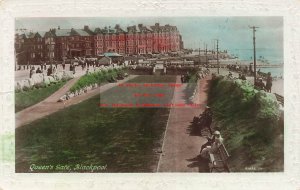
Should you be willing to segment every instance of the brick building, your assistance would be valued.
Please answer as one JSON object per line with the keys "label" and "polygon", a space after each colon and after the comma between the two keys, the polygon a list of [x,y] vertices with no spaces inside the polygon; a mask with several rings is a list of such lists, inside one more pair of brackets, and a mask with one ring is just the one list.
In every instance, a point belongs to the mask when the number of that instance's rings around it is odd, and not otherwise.
{"label": "brick building", "polygon": [[94,56],[108,52],[115,52],[124,55],[149,54],[154,53],[162,53],[175,52],[181,50],[183,47],[183,42],[180,34],[176,26],[167,25],[161,26],[158,22],[154,25],[149,27],[142,24],[127,27],[126,31],[121,28],[118,24],[113,27],[96,28],[92,29],[85,25],[83,29],[60,29],[60,26],[56,29],[51,29],[47,32],[38,32],[26,34],[16,34],[15,41],[16,54],[24,51],[26,56],[19,56],[20,62],[18,59],[18,64],[27,64],[28,62],[32,64],[44,61],[61,60],[66,57],[71,57]]}

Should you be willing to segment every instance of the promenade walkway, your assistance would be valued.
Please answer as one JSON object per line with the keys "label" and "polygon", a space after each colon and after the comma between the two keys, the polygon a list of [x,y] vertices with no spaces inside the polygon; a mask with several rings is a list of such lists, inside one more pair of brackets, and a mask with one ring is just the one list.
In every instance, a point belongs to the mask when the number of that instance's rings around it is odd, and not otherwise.
{"label": "promenade walkway", "polygon": [[[20,70],[15,71],[15,81],[21,81],[19,80],[29,79],[30,70],[24,69]],[[76,70],[74,77],[79,77],[85,74],[86,74],[86,72],[87,68],[83,70],[82,69],[80,66],[76,66],[78,67],[75,67],[75,72]],[[62,65],[59,64],[57,70],[58,71],[63,71]],[[65,71],[69,71],[70,65],[71,64],[66,64],[65,69]],[[93,66],[90,66],[89,69],[89,71],[93,71],[94,70]],[[34,65],[35,69],[36,69],[41,66],[37,65]],[[44,74],[47,74],[47,70],[42,70]],[[47,69],[49,66],[50,65],[47,65]]]}
{"label": "promenade walkway", "polygon": [[[284,96],[284,89],[283,84],[284,86],[284,80],[282,79],[277,79],[272,82],[272,93],[276,93],[282,96]],[[228,69],[220,68],[220,74],[225,76],[228,75],[229,71]],[[246,76],[248,77],[246,77],[248,81],[250,81],[253,85],[254,81],[254,78],[252,77]],[[232,76],[238,78],[238,73],[233,71],[230,72],[234,75]],[[211,72],[217,73],[217,68],[210,68]]]}
{"label": "promenade walkway", "polygon": [[[162,151],[158,165],[157,172],[207,172],[207,163],[203,163],[198,157],[200,148],[202,144],[206,142],[205,138],[198,135],[192,134],[191,129],[191,122],[194,116],[198,116],[204,109],[207,102],[207,93],[209,80],[211,79],[209,75],[207,78],[200,80],[198,84],[200,93],[198,93],[198,97],[193,98],[197,101],[193,103],[200,104],[200,108],[171,108],[169,118],[167,125],[163,144]],[[173,103],[184,103],[185,99],[183,95],[184,93],[184,88],[179,88],[174,90]],[[180,76],[177,76],[176,83],[180,83]]]}
{"label": "promenade walkway", "polygon": [[57,102],[61,96],[63,96],[75,83],[79,78],[79,77],[72,79],[69,81],[61,88],[53,94],[44,100],[15,114],[17,115],[16,116],[16,128],[20,127],[24,125],[51,114],[72,105],[77,104],[81,102],[105,91],[118,85],[136,77],[136,76],[132,75],[128,77],[115,83],[109,83],[83,94],[72,98],[71,99],[64,102]]}

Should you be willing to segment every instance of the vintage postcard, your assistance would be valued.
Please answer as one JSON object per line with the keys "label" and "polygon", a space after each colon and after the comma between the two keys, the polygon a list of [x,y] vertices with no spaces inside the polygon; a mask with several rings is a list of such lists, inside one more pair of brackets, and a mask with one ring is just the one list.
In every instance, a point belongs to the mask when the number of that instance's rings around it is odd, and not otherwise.
{"label": "vintage postcard", "polygon": [[[298,26],[285,26],[294,21],[286,14],[228,15],[202,15],[192,14],[165,15],[138,14],[126,16],[121,14],[61,15],[57,16],[46,14],[34,17],[18,14],[4,24],[11,29],[10,39],[0,45],[8,44],[9,49],[4,51],[2,60],[11,62],[7,70],[11,80],[6,84],[5,78],[1,78],[3,100],[14,102],[8,106],[3,101],[3,110],[10,110],[10,119],[4,119],[2,135],[2,175],[9,178],[3,185],[17,190],[32,177],[39,177],[31,182],[43,182],[50,173],[56,179],[67,179],[56,188],[64,188],[82,177],[94,181],[101,179],[107,184],[115,178],[126,177],[130,180],[138,179],[140,182],[159,183],[161,189],[164,183],[180,188],[186,188],[166,177],[174,176],[178,180],[185,180],[185,175],[191,177],[191,188],[197,188],[197,181],[205,186],[214,179],[220,181],[215,189],[222,188],[222,178],[227,178],[224,188],[240,182],[240,187],[247,188],[243,184],[253,181],[252,188],[261,185],[258,178],[265,179],[265,183],[293,189],[300,181],[294,180],[294,186],[288,186],[287,182],[295,176],[290,173],[300,171],[292,166],[299,167],[298,135],[292,126],[291,117],[297,123],[298,82],[293,90],[287,81],[298,80],[297,68],[288,56],[295,57],[297,48],[287,42],[299,38],[291,34]],[[12,185],[14,176],[20,179],[17,185]],[[154,181],[147,177],[150,173]],[[265,185],[265,190],[273,186]],[[296,101],[291,105],[291,98]],[[160,181],[166,176],[165,182]]]}
{"label": "vintage postcard", "polygon": [[[15,48],[16,58],[15,72],[16,152],[16,172],[254,172],[282,172],[284,168],[284,143],[283,48],[283,17],[236,17],[150,18],[68,18],[16,18]],[[191,30],[198,35],[190,35]]]}

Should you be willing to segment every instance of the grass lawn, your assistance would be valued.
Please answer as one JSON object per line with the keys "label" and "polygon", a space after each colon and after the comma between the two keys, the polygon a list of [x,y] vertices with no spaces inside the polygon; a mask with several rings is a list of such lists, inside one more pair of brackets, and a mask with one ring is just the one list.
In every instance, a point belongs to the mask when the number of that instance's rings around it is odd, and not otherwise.
{"label": "grass lawn", "polygon": [[[166,126],[169,113],[169,108],[101,108],[98,106],[99,102],[99,95],[87,100],[29,124],[20,128],[16,129],[16,172],[30,172],[29,168],[31,164],[42,165],[53,165],[54,167],[60,165],[67,165],[73,168],[76,164],[87,165],[107,165],[106,171],[93,171],[96,172],[150,172],[155,171],[158,160],[158,155],[154,150],[161,148],[161,139]],[[175,82],[175,76],[141,76],[127,82],[143,82],[147,83],[156,82]],[[39,170],[34,172],[91,172],[87,170],[77,171],[72,170],[68,171],[54,170]]]}
{"label": "grass lawn", "polygon": [[32,90],[21,92],[15,93],[15,112],[18,112],[39,102],[43,100],[48,97],[63,86],[66,82],[61,81],[61,82],[52,85],[45,88],[34,89]]}

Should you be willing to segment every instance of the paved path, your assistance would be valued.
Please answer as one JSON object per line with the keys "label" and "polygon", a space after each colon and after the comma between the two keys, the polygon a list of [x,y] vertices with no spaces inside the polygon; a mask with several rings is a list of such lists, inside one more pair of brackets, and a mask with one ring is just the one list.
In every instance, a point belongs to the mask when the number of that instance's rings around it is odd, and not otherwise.
{"label": "paved path", "polygon": [[[190,126],[194,116],[198,116],[204,109],[207,102],[207,98],[208,82],[210,79],[209,75],[207,78],[203,79],[198,83],[199,87],[199,91],[198,96],[200,97],[195,97],[196,103],[201,105],[200,108],[171,108],[162,149],[162,153],[158,165],[157,172],[206,172],[207,164],[200,161],[198,157],[200,148],[202,144],[206,142],[206,139],[197,135],[191,133]],[[173,103],[185,102],[184,98],[182,95],[184,88],[180,88],[174,91]],[[176,82],[180,84],[180,78],[178,75]]]}
{"label": "paved path", "polygon": [[134,75],[132,75],[128,77],[115,83],[109,83],[83,94],[79,96],[74,97],[64,102],[57,102],[59,98],[65,94],[70,88],[79,78],[74,78],[69,81],[61,88],[53,94],[44,100],[40,102],[17,113],[16,114],[16,128],[17,128],[24,125],[41,118],[51,114],[71,105],[77,104],[81,102],[105,91],[111,88],[116,86],[121,83],[125,82],[131,79],[137,77]]}

